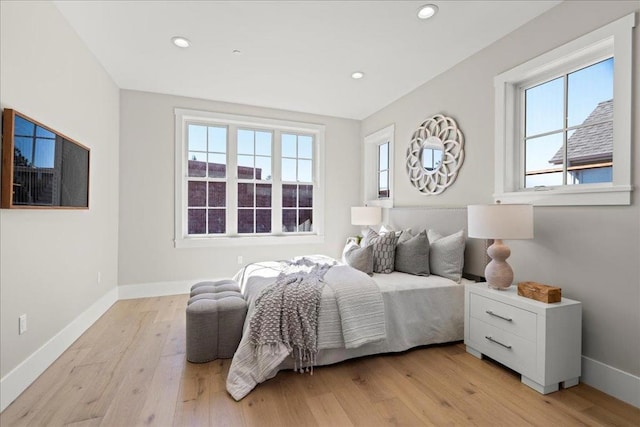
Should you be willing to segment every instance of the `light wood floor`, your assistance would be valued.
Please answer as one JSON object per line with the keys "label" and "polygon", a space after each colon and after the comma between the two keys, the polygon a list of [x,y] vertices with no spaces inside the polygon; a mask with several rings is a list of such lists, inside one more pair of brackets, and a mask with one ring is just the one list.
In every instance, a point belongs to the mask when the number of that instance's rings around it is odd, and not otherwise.
{"label": "light wood floor", "polygon": [[640,425],[640,410],[582,384],[544,396],[521,384],[518,375],[490,361],[477,359],[466,353],[462,343],[416,349],[399,354],[368,357],[315,369],[313,376],[284,372],[258,387],[240,402],[235,402],[226,392],[224,383],[231,360],[219,360],[205,364],[191,364],[185,361],[185,307],[187,295],[119,301],[0,415],[0,426],[131,426],[135,425],[178,426],[293,426],[464,425],[503,426]]}

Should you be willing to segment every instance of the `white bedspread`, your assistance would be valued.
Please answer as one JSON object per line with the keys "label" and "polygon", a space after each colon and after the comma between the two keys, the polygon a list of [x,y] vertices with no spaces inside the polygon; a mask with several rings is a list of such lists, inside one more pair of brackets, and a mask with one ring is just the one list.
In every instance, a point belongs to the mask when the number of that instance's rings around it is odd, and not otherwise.
{"label": "white bedspread", "polygon": [[[386,337],[386,325],[383,298],[375,282],[365,274],[344,265],[336,265],[329,270],[324,277],[326,285],[323,289],[319,314],[318,349],[346,348],[351,349],[367,344],[383,341]],[[250,317],[254,310],[256,300],[261,291],[272,283],[281,270],[281,264],[277,262],[266,262],[247,266],[236,277],[249,303],[249,308],[242,339],[233,359],[227,380],[227,390],[237,401],[245,396],[259,383],[274,376],[289,354],[289,350],[283,345],[270,351],[258,351],[251,345],[247,331]],[[330,258],[315,256],[310,258],[317,262],[334,262]]]}

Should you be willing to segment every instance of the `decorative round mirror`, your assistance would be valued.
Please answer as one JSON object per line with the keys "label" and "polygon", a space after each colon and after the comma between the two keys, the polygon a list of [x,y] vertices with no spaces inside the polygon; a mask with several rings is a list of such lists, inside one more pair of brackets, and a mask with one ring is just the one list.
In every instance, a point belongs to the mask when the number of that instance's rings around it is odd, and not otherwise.
{"label": "decorative round mirror", "polygon": [[443,115],[435,115],[422,123],[414,133],[407,150],[407,160],[406,169],[411,183],[422,193],[428,195],[440,194],[454,182],[464,159],[464,138],[454,119]]}

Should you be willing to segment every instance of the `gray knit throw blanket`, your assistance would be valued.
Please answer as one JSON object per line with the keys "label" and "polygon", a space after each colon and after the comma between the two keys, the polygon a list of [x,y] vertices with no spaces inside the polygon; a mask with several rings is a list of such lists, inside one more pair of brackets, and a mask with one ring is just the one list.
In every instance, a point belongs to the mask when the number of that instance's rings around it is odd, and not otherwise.
{"label": "gray knit throw blanket", "polygon": [[324,286],[323,278],[326,273],[334,264],[323,264],[315,263],[305,258],[292,262],[286,262],[284,270],[277,277],[275,283],[264,289],[255,301],[255,310],[250,320],[250,340],[256,351],[275,351],[279,344],[283,344],[287,348],[294,359],[294,369],[301,371],[312,369],[318,349],[317,344],[317,335],[318,319],[322,290]]}

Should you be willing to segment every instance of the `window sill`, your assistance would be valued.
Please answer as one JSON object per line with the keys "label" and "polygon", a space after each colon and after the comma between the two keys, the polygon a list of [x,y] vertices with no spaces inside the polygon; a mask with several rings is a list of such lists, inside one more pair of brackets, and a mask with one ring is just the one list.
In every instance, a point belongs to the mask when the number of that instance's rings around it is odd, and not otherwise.
{"label": "window sill", "polygon": [[529,203],[535,206],[587,206],[610,205],[631,205],[631,198],[632,186],[622,185],[612,186],[593,186],[581,188],[558,188],[538,190],[525,190],[517,192],[510,192],[494,193],[494,199],[503,203]]}
{"label": "window sill", "polygon": [[215,247],[227,247],[281,245],[312,244],[324,244],[324,235],[309,234],[303,235],[273,235],[263,236],[207,237],[187,237],[173,240],[175,248],[192,248]]}
{"label": "window sill", "polygon": [[375,199],[371,200],[368,200],[366,203],[367,206],[374,206],[384,208],[393,208],[393,199]]}

